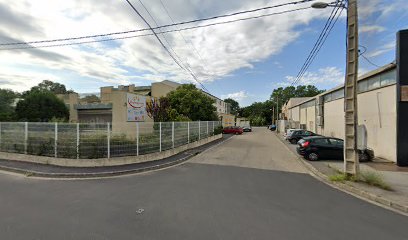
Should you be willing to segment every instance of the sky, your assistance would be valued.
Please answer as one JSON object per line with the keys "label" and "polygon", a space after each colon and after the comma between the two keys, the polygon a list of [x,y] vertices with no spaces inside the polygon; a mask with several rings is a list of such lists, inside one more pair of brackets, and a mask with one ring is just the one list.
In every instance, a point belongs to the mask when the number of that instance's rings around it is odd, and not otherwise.
{"label": "sky", "polygon": [[[302,66],[320,33],[331,11],[327,9],[308,9],[284,14],[189,30],[158,34],[169,51],[179,59],[180,65],[187,66],[210,93],[221,98],[233,98],[243,106],[269,99],[273,89],[290,85]],[[31,44],[39,48],[6,50],[4,46],[0,46],[0,88],[8,88],[19,92],[27,90],[45,79],[61,83],[79,93],[98,93],[100,87],[130,84],[145,86],[157,81],[170,80],[182,83],[194,83],[199,87],[190,74],[175,63],[153,35],[86,44],[41,48],[44,44]],[[0,0],[0,43],[34,41],[90,35],[146,28],[147,26],[124,0],[22,0],[14,1]],[[395,37],[398,30],[408,28],[408,5],[405,0],[359,0],[359,16],[360,48],[365,50],[364,54],[372,63],[360,57],[359,75],[395,60]],[[135,7],[152,26],[203,18],[295,1],[288,0],[130,0]],[[344,11],[316,58],[299,83],[316,85],[320,89],[329,89],[343,83],[345,68],[346,15]],[[283,11],[310,6],[311,2],[293,5],[215,20],[187,25],[193,26]],[[136,33],[121,34],[120,37],[131,37]]]}

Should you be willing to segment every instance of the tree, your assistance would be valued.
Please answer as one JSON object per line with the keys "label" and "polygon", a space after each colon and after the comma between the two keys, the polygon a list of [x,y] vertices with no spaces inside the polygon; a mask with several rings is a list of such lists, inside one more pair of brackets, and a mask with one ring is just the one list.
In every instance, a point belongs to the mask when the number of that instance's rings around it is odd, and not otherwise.
{"label": "tree", "polygon": [[52,119],[69,119],[69,111],[63,101],[59,99],[52,93],[48,91],[40,92],[42,91],[34,91],[27,94],[24,99],[18,102],[16,108],[16,115],[18,120],[25,121],[35,122],[36,121],[46,122]]}
{"label": "tree", "polygon": [[14,114],[14,108],[12,105],[15,100],[19,95],[13,91],[8,89],[0,89],[0,121],[9,121],[13,120]]}
{"label": "tree", "polygon": [[225,99],[224,98],[224,102],[231,104],[230,105],[231,114],[235,115],[239,112],[240,106],[239,108],[239,103],[233,99],[229,98]]}
{"label": "tree", "polygon": [[218,120],[216,112],[216,107],[212,105],[216,102],[215,101],[196,88],[193,84],[184,84],[179,87],[175,90],[167,94],[167,98],[168,98],[171,108],[177,111],[177,113],[190,119],[193,121],[203,120],[201,121],[209,121]]}
{"label": "tree", "polygon": [[251,123],[251,125],[260,126],[265,125],[271,123],[272,119],[272,110],[271,112],[272,102],[268,100],[264,102],[256,102],[247,107],[241,108],[239,112],[241,116],[249,119]]}
{"label": "tree", "polygon": [[279,101],[280,105],[286,103],[290,98],[301,97],[312,97],[317,95],[325,91],[326,90],[318,90],[315,86],[311,85],[303,86],[305,85],[300,85],[295,88],[294,86],[289,86],[285,88],[280,87],[276,89],[274,89],[272,94],[271,95],[270,100],[274,102],[275,104]]}
{"label": "tree", "polygon": [[82,98],[81,100],[85,101],[87,103],[98,103],[100,102],[100,98],[94,94],[90,95],[89,95]]}
{"label": "tree", "polygon": [[70,90],[67,91],[65,85],[47,80],[44,80],[36,86],[32,87],[30,90],[23,93],[23,96],[30,94],[30,92],[42,92],[46,91],[51,92],[55,94],[63,94],[74,93],[74,91]]}

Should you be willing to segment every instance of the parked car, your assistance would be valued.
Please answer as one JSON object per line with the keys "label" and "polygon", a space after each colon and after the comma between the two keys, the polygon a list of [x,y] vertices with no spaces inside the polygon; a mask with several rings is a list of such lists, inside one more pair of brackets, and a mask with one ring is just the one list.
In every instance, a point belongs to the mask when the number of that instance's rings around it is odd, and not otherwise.
{"label": "parked car", "polygon": [[223,133],[226,134],[242,134],[243,132],[243,128],[235,126],[231,126],[223,128]]}
{"label": "parked car", "polygon": [[290,143],[295,144],[301,139],[305,137],[315,136],[318,135],[310,131],[306,130],[294,130],[291,135],[286,138]]}
{"label": "parked car", "polygon": [[244,126],[243,129],[244,132],[252,132],[252,130],[251,126],[247,125],[248,126]]}
{"label": "parked car", "polygon": [[[319,136],[314,136],[310,137],[306,137],[298,141],[297,153],[312,161],[315,161],[321,159],[335,159],[342,160],[344,155],[343,148],[344,150],[344,141],[341,139],[329,137]],[[374,156],[374,151],[371,149],[366,149],[364,150],[359,150],[359,158],[361,162],[373,160]]]}
{"label": "parked car", "polygon": [[275,131],[276,129],[276,125],[273,124],[269,126],[271,127],[269,128],[271,131]]}
{"label": "parked car", "polygon": [[287,141],[287,139],[293,132],[299,130],[303,130],[301,129],[287,129],[285,134],[284,132],[284,137]]}

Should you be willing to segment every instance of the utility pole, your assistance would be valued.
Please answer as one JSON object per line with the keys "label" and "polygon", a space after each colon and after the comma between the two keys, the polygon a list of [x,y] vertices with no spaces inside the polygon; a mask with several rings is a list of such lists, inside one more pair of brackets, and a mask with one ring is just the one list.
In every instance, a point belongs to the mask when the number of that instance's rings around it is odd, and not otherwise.
{"label": "utility pole", "polygon": [[277,101],[276,116],[276,120],[275,125],[279,124],[278,123],[279,113],[279,97],[277,94]]}
{"label": "utility pole", "polygon": [[345,112],[345,130],[344,153],[344,172],[347,174],[359,175],[360,170],[359,167],[359,161],[357,149],[357,131],[358,121],[357,90],[358,64],[358,21],[357,0],[348,0],[347,9],[347,18],[348,22],[347,31],[347,60],[345,82],[344,110]]}

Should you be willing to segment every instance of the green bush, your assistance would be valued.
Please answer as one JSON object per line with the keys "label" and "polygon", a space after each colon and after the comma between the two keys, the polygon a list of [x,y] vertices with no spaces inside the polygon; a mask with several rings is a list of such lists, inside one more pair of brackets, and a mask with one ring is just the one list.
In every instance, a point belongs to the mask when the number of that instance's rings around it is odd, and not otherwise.
{"label": "green bush", "polygon": [[217,135],[222,133],[222,128],[223,130],[222,126],[218,126],[214,128],[214,135]]}

